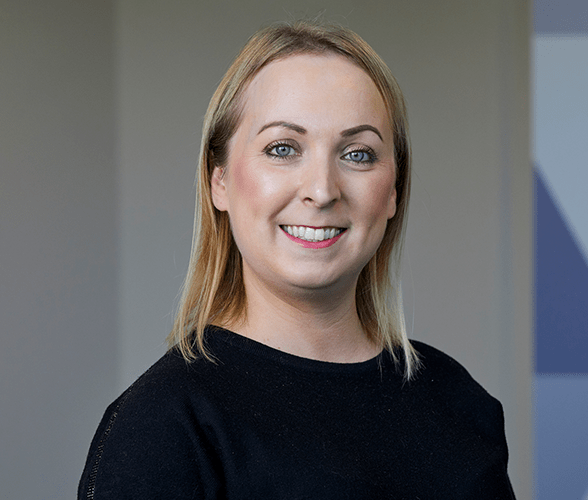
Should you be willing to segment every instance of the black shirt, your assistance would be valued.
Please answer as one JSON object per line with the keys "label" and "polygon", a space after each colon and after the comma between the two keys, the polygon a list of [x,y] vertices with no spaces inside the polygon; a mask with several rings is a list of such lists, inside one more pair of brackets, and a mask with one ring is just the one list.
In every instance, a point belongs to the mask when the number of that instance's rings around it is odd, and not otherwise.
{"label": "black shirt", "polygon": [[447,355],[421,342],[412,342],[424,364],[413,381],[403,381],[402,371],[387,352],[366,362],[345,364],[316,361],[287,354],[223,329],[210,327],[206,333],[207,346],[218,361],[214,363],[201,359],[188,364],[175,350],[167,353],[108,408],[94,438],[79,486],[78,498],[89,499],[409,499],[514,499],[507,473],[508,456],[501,405],[473,380],[464,368]]}

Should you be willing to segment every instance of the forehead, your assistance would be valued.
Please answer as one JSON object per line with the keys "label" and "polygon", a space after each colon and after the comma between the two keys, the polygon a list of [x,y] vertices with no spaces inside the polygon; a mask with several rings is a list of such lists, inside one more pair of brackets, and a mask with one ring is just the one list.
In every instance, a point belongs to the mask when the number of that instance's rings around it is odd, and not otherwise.
{"label": "forehead", "polygon": [[268,64],[257,74],[247,87],[243,96],[243,121],[248,123],[279,119],[288,120],[302,125],[327,126],[354,126],[360,123],[369,123],[380,128],[389,129],[386,108],[380,93],[369,75],[355,64],[343,56],[331,54],[325,55],[303,54],[288,57]]}

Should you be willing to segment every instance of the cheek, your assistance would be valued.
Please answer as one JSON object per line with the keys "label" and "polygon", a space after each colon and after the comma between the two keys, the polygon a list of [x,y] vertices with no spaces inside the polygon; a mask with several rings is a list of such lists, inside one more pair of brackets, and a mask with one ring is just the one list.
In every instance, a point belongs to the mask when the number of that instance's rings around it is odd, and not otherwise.
{"label": "cheek", "polygon": [[386,222],[394,215],[396,210],[395,195],[395,177],[382,178],[379,182],[371,183],[369,187],[364,191],[363,199],[367,200],[364,206],[367,214],[374,220]]}
{"label": "cheek", "polygon": [[291,199],[291,187],[293,183],[284,172],[267,169],[263,164],[254,159],[244,158],[230,166],[230,170],[229,213],[235,224],[239,220],[250,224],[265,221],[278,213]]}
{"label": "cheek", "polygon": [[233,215],[240,217],[245,213],[252,215],[269,215],[282,208],[288,194],[291,183],[287,182],[286,176],[279,172],[271,172],[255,161],[242,160],[233,165],[231,181],[232,187]]}
{"label": "cheek", "polygon": [[233,177],[234,191],[238,194],[240,198],[244,198],[246,200],[254,201],[260,195],[263,190],[263,183],[259,183],[259,178],[253,175],[246,162],[243,161],[233,165]]}
{"label": "cheek", "polygon": [[255,169],[250,167],[246,161],[239,161],[230,166],[232,175],[230,180],[231,188],[229,191],[230,205],[229,214],[234,224],[241,219],[248,223],[252,222],[251,218],[262,211],[261,203],[265,196],[265,184],[259,175],[255,175]]}

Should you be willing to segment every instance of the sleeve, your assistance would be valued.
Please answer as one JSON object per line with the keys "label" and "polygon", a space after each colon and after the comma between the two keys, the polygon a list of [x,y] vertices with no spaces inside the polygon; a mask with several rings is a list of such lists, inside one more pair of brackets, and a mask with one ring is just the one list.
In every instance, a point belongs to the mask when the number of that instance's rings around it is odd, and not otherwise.
{"label": "sleeve", "polygon": [[139,499],[143,500],[168,498],[179,499],[213,499],[222,496],[218,470],[211,458],[214,454],[199,428],[189,406],[164,397],[157,391],[135,394],[132,387],[108,408],[93,439],[78,489],[78,500],[124,500]]}
{"label": "sleeve", "polygon": [[[481,500],[515,500],[515,495],[508,474],[508,447],[506,441],[504,415],[502,404],[475,381],[465,367],[446,354],[428,345],[414,341],[423,362],[420,381],[424,379],[430,399],[435,401],[435,409],[445,408],[451,421],[460,423],[454,439],[455,444],[463,440],[459,456],[455,456],[451,465],[461,473],[465,473],[465,477],[455,484],[453,498],[475,498]],[[439,435],[440,444],[446,439],[446,435]]]}

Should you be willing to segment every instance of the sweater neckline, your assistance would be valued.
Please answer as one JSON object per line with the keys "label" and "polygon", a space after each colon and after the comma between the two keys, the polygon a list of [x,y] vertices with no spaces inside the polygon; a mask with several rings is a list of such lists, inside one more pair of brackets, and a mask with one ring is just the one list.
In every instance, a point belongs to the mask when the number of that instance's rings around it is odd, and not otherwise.
{"label": "sweater neckline", "polygon": [[217,341],[260,358],[285,366],[301,370],[341,374],[349,373],[349,374],[379,370],[389,363],[394,363],[388,351],[384,350],[374,357],[364,361],[347,363],[325,361],[308,358],[285,352],[219,326],[209,325],[205,332],[205,342],[212,348]]}

